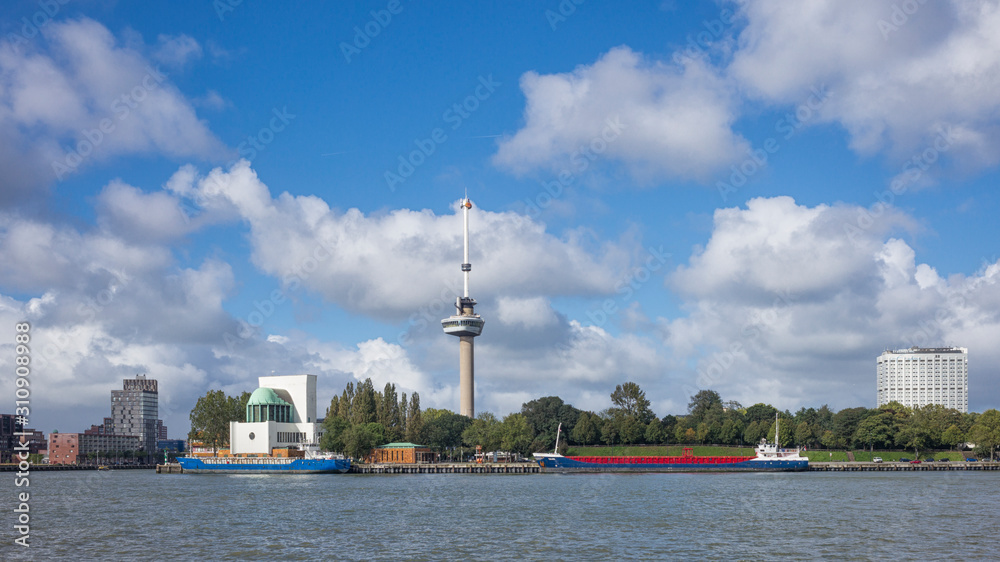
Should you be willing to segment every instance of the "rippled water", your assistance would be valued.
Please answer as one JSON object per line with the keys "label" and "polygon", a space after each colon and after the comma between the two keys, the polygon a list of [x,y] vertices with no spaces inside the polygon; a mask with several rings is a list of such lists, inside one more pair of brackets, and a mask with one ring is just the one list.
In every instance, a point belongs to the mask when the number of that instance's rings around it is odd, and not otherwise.
{"label": "rippled water", "polygon": [[778,557],[872,559],[876,558],[989,559],[1000,556],[1000,473],[866,473],[562,475],[157,475],[150,471],[38,472],[31,474],[31,548],[14,547],[12,529],[15,492],[13,473],[0,473],[3,538],[0,559],[63,559],[200,558],[241,559],[402,558],[427,560],[485,558],[569,559],[666,558],[766,559]]}

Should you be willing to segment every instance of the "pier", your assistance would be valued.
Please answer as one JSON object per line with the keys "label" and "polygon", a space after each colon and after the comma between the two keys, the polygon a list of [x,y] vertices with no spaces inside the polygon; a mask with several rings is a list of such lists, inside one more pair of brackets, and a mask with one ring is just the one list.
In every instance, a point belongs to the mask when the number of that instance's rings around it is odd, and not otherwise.
{"label": "pier", "polygon": [[881,463],[867,462],[809,462],[809,471],[824,471],[845,472],[868,471],[889,472],[898,471],[1000,471],[1000,462],[974,462],[956,461],[954,462],[923,462],[915,464],[907,462],[885,462]]}
{"label": "pier", "polygon": [[538,474],[540,470],[538,464],[533,462],[526,462],[522,463],[422,463],[408,464],[386,463],[356,463],[351,466],[350,473],[361,474]]}

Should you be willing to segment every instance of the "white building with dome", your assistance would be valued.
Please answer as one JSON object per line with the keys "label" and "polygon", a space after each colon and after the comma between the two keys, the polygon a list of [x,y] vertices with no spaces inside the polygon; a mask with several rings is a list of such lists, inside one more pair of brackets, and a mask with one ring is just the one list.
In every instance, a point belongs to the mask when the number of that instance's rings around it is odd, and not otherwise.
{"label": "white building with dome", "polygon": [[271,455],[274,448],[297,448],[308,445],[319,445],[321,427],[316,418],[316,375],[272,376],[259,377],[259,388],[252,393],[247,405],[245,422],[230,422],[230,450],[233,455],[255,454],[260,455]]}

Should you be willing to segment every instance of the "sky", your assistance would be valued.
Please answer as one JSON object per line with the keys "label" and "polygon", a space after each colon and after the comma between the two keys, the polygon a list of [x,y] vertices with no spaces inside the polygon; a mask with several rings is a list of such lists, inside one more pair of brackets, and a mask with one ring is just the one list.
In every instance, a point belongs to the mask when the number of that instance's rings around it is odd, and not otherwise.
{"label": "sky", "polygon": [[349,382],[395,383],[400,392],[419,392],[422,406],[458,410],[458,342],[440,330],[462,288],[462,197],[471,198],[471,294],[487,324],[476,342],[476,410],[505,415],[534,398],[555,395],[582,409],[603,410],[618,383],[638,382],[658,415],[686,413],[689,397],[706,388],[745,405],[763,402],[782,408],[875,406],[875,358],[886,348],[961,346],[969,348],[969,408],[978,411],[1000,406],[1000,248],[995,217],[1000,206],[1000,5],[995,1],[852,0],[622,3],[575,0],[528,2],[316,2],[292,5],[226,0],[137,4],[84,0],[12,1],[0,17],[0,333],[1,411],[14,411],[15,323],[31,322],[31,427],[78,432],[110,415],[110,392],[140,372],[159,381],[160,411],[172,438],[186,437],[190,408],[210,389],[236,394],[256,388],[258,375],[317,374],[320,409]]}

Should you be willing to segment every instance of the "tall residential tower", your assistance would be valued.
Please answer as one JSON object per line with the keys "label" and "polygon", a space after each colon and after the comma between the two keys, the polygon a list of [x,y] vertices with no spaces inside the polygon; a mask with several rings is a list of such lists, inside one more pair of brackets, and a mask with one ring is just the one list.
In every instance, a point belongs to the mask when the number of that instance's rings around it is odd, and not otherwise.
{"label": "tall residential tower", "polygon": [[474,338],[481,334],[485,321],[473,311],[476,301],[469,296],[469,277],[471,269],[469,254],[469,211],[473,205],[467,197],[462,200],[464,220],[464,261],[461,266],[464,277],[464,295],[456,299],[456,314],[441,321],[445,334],[460,337],[460,414],[471,418],[475,417],[474,410]]}
{"label": "tall residential tower", "polygon": [[881,406],[895,400],[907,407],[920,407],[930,404],[936,404],[968,413],[968,349],[963,347],[929,348],[913,348],[892,351],[886,350],[877,359],[877,405]]}
{"label": "tall residential tower", "polygon": [[139,437],[139,447],[148,455],[155,453],[158,434],[158,425],[162,424],[158,418],[158,385],[156,380],[147,378],[143,373],[132,379],[123,379],[123,390],[112,390],[112,406],[111,427],[106,428],[106,432],[118,435],[130,435]]}

